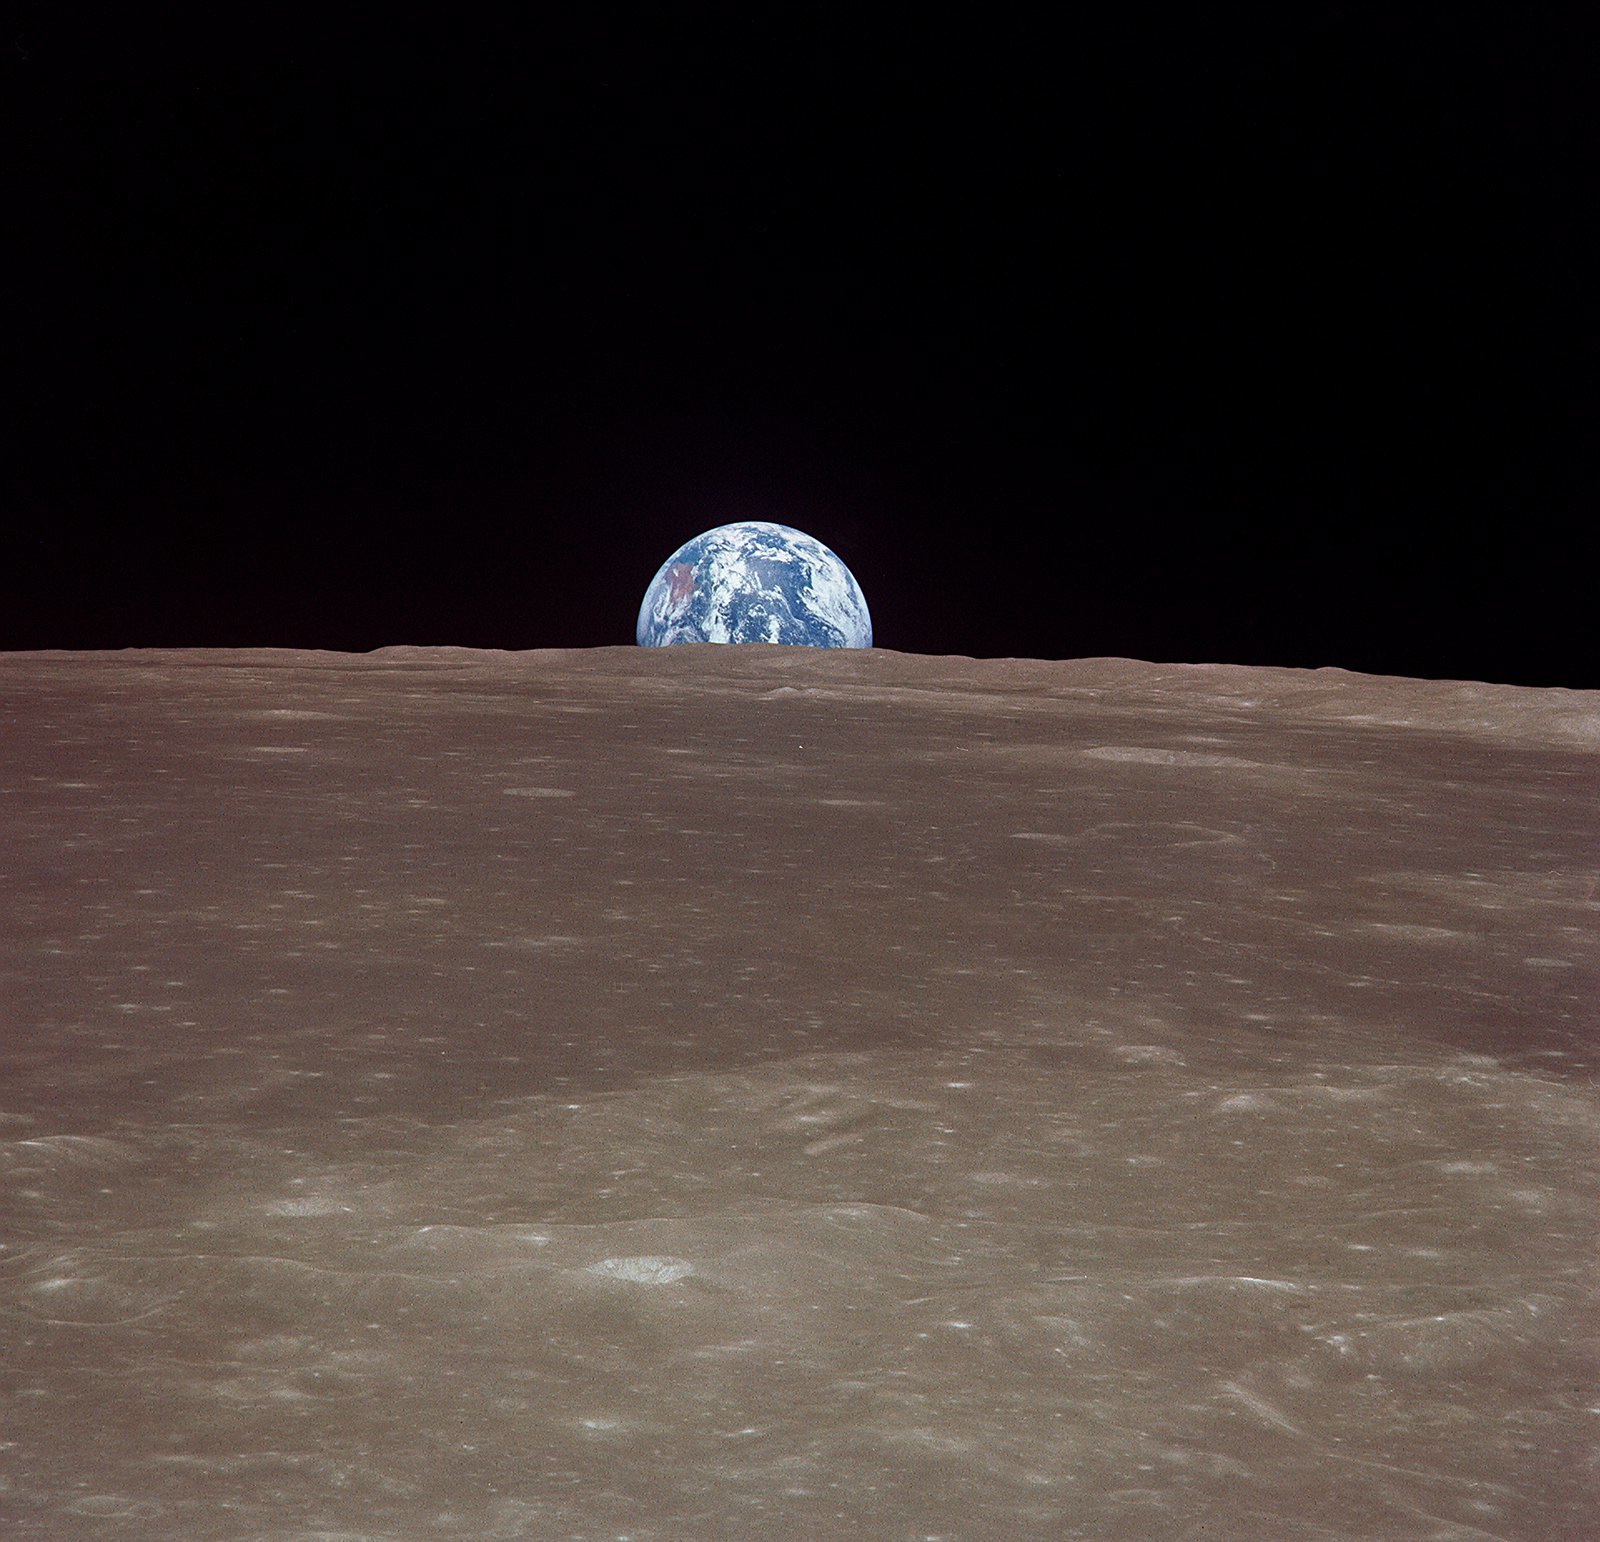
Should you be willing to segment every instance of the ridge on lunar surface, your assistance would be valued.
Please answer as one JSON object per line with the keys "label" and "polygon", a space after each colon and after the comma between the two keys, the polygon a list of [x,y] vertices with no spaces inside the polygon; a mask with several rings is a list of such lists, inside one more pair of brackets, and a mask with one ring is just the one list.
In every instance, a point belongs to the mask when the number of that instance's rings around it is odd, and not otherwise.
{"label": "ridge on lunar surface", "polygon": [[0,1061],[1,1516],[15,1537],[1557,1537],[1597,1531],[1597,821],[1600,694],[1219,666],[921,658],[878,651],[706,646],[524,653],[402,647],[359,656],[269,650],[1,655],[7,1054]]}

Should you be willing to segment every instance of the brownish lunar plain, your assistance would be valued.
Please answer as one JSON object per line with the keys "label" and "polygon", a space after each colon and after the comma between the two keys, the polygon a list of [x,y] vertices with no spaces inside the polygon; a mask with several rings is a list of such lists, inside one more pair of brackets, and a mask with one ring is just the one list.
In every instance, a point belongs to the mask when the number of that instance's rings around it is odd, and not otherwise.
{"label": "brownish lunar plain", "polygon": [[0,655],[4,1036],[0,1099],[0,1527],[8,1538],[387,1539],[1553,1539],[1600,1535],[1597,1230],[1600,694],[1235,667],[971,660],[792,647],[564,651],[152,652]]}

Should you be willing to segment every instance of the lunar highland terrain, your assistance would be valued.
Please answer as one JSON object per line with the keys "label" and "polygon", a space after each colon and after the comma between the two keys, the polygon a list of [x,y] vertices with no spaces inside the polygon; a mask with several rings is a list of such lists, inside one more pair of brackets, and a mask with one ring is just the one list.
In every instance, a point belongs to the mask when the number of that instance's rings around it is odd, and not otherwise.
{"label": "lunar highland terrain", "polygon": [[0,655],[0,1011],[0,1523],[14,1539],[744,1539],[1305,1538],[1545,1539],[1600,1535],[1596,1185],[1600,1167],[1600,694],[1299,671],[1093,661],[977,661],[869,651],[690,646],[519,653],[402,647],[361,655],[263,650]]}

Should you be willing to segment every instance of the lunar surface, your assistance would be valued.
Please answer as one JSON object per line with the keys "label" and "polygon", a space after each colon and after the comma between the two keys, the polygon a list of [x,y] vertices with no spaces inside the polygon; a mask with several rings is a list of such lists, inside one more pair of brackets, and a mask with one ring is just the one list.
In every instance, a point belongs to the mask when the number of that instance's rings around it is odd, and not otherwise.
{"label": "lunar surface", "polygon": [[1596,1230],[1600,695],[1283,670],[920,658],[879,651],[691,646],[509,654],[443,649],[0,656],[5,1053],[0,1063],[0,1518],[17,1538],[1549,1538],[1599,1534]]}

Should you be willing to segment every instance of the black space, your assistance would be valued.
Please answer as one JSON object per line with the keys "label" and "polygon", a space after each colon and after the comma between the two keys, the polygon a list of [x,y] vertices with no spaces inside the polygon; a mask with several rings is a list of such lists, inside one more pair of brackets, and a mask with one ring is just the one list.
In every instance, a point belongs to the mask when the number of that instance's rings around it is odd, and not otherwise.
{"label": "black space", "polygon": [[797,4],[297,7],[32,4],[16,9],[3,44],[9,285],[1,647],[469,645],[514,648],[631,644],[638,603],[657,566],[689,536],[739,517],[797,524],[840,552],[867,592],[879,645],[915,652],[1317,665],[1543,685],[1600,686],[1595,634],[1597,73],[1600,14],[1590,7],[1279,4],[1017,8]]}

